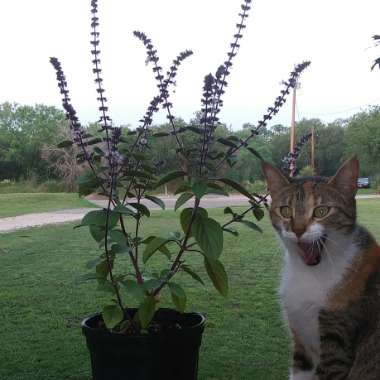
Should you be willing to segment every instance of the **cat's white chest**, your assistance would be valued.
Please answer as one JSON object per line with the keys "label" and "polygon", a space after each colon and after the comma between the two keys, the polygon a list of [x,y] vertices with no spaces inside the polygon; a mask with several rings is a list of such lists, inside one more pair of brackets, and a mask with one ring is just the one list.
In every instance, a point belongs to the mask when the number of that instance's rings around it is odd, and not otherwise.
{"label": "cat's white chest", "polygon": [[286,254],[285,265],[282,276],[282,281],[280,290],[284,312],[290,327],[315,361],[319,362],[320,340],[318,317],[320,310],[326,306],[329,294],[335,287],[341,279],[347,267],[348,262],[347,259],[342,257],[333,259],[333,263],[324,257],[318,266],[306,266],[297,256]]}

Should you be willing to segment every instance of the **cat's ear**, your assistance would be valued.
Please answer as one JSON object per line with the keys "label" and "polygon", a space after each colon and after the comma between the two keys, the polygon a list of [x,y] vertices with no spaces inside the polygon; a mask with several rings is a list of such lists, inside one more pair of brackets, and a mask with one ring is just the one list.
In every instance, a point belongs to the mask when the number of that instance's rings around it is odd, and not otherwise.
{"label": "cat's ear", "polygon": [[263,161],[262,162],[262,170],[266,180],[269,191],[272,194],[277,192],[287,185],[289,185],[289,182],[287,178],[283,175],[279,169],[267,162]]}
{"label": "cat's ear", "polygon": [[359,174],[359,162],[356,156],[353,157],[344,162],[335,175],[335,176],[330,179],[328,183],[338,189],[342,193],[346,196],[351,197],[356,194],[357,186],[357,181]]}

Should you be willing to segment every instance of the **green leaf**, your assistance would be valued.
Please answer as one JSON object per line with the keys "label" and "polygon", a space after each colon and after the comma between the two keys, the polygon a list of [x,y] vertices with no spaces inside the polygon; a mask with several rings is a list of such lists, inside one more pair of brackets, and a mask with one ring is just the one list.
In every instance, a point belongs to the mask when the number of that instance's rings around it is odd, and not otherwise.
{"label": "green leaf", "polygon": [[253,213],[257,220],[259,221],[264,217],[264,213],[263,209],[262,209],[258,207],[258,208],[253,209]]}
{"label": "green leaf", "polygon": [[69,147],[73,145],[73,141],[69,140],[64,140],[66,141],[63,141],[58,144],[57,145],[58,148],[64,148]]}
{"label": "green leaf", "polygon": [[124,244],[113,244],[111,248],[111,252],[114,254],[120,254],[129,253],[131,252],[131,248],[128,245]]}
{"label": "green leaf", "polygon": [[78,191],[80,196],[83,195],[88,195],[94,192],[101,186],[102,182],[102,180],[98,178],[91,172],[87,172],[82,175],[79,176],[76,181],[78,185]]}
{"label": "green leaf", "polygon": [[181,269],[187,273],[194,279],[199,282],[203,285],[205,285],[205,284],[199,275],[196,273],[194,271],[191,267],[185,264],[182,264],[181,267]]}
{"label": "green leaf", "polygon": [[[161,253],[163,253],[170,261],[172,253],[169,250],[166,246],[167,245],[164,245],[162,246],[158,249]],[[169,242],[169,239],[168,240]]]}
{"label": "green leaf", "polygon": [[98,242],[102,241],[104,239],[105,235],[105,229],[106,228],[95,225],[90,225],[89,228],[90,233],[94,240]]}
{"label": "green leaf", "polygon": [[104,151],[99,147],[97,146],[93,148],[93,151],[100,156],[104,156],[105,155]]}
{"label": "green leaf", "polygon": [[175,206],[175,211],[184,204],[190,199],[194,196],[192,193],[185,192],[180,195],[176,201]]}
{"label": "green leaf", "polygon": [[252,229],[257,231],[261,233],[263,232],[261,228],[254,223],[250,221],[244,220],[237,220],[237,222],[241,223]]}
{"label": "green leaf", "polygon": [[[81,222],[81,226],[88,226],[93,225],[101,227],[105,227],[106,225],[107,214],[107,210],[95,210],[87,213],[83,218]],[[110,210],[109,215],[109,219],[108,228],[111,229],[117,225],[119,218],[118,214]]]}
{"label": "green leaf", "polygon": [[157,138],[161,137],[165,137],[170,136],[170,133],[164,132],[158,132],[153,134],[154,137],[159,137]]}
{"label": "green leaf", "polygon": [[187,126],[186,129],[198,134],[202,134],[203,132],[201,128],[193,126]]}
{"label": "green leaf", "polygon": [[98,279],[106,279],[108,275],[109,271],[107,260],[103,260],[98,264],[96,266],[96,272]]}
{"label": "green leaf", "polygon": [[238,142],[240,143],[241,140],[236,136],[235,135],[231,135],[227,137],[227,140]]}
{"label": "green leaf", "polygon": [[234,214],[233,210],[229,207],[226,207],[224,210],[224,214],[232,214],[233,215]]}
{"label": "green leaf", "polygon": [[181,240],[182,236],[181,232],[179,231],[171,231],[173,232],[169,232],[169,236],[173,241],[177,241]]}
{"label": "green leaf", "polygon": [[121,230],[111,230],[113,231],[109,231],[109,233],[108,238],[111,243],[114,242],[122,246],[127,244],[126,238],[124,234]]}
{"label": "green leaf", "polygon": [[177,178],[185,176],[187,173],[183,171],[174,171],[169,173],[164,176],[157,182],[155,186],[156,188],[164,184]]}
{"label": "green leaf", "polygon": [[157,279],[153,278],[149,278],[151,279],[146,280],[142,286],[146,292],[150,292],[152,291],[160,285],[162,283]]}
{"label": "green leaf", "polygon": [[161,248],[163,246],[171,240],[159,237],[156,237],[150,241],[146,247],[143,253],[143,262],[146,263],[153,254],[155,252]]}
{"label": "green leaf", "polygon": [[145,198],[156,204],[164,210],[165,208],[165,204],[160,198],[150,195],[145,195]]}
{"label": "green leaf", "polygon": [[[141,166],[147,173],[154,174],[156,170],[155,169],[152,165],[146,164],[141,164]],[[145,159],[147,158],[145,157],[144,157]]]}
{"label": "green leaf", "polygon": [[253,148],[248,146],[249,147],[246,147],[247,150],[253,154],[258,158],[261,160],[263,160],[262,156],[254,149]]}
{"label": "green leaf", "polygon": [[124,178],[133,178],[131,177],[146,179],[151,179],[154,177],[149,173],[148,173],[141,171],[137,170],[131,171],[133,170],[129,171],[128,171]]}
{"label": "green leaf", "polygon": [[189,192],[187,191],[191,190],[191,186],[189,184],[185,183],[183,184],[182,184],[178,187],[174,193],[174,195],[175,195],[185,192]]}
{"label": "green leaf", "polygon": [[[192,213],[193,208],[187,208],[183,209],[180,215],[180,221],[182,228],[183,232],[186,233],[189,225]],[[190,232],[190,236],[192,235]]]}
{"label": "green leaf", "polygon": [[[180,222],[184,233],[186,233],[192,214],[192,212],[193,208],[186,208],[184,209],[183,209],[180,215]],[[202,216],[206,218],[208,217],[208,211],[200,207],[198,209],[198,215]],[[190,236],[192,236],[192,232],[191,231]]]}
{"label": "green leaf", "polygon": [[192,230],[195,238],[198,244],[202,250],[205,256],[212,259],[217,259],[221,255],[223,248],[223,232],[220,224],[215,220],[210,218],[198,217],[194,221]]}
{"label": "green leaf", "polygon": [[207,191],[207,185],[206,183],[201,181],[198,181],[194,183],[192,187],[192,190],[195,196],[199,199],[200,199],[204,196]]}
{"label": "green leaf", "polygon": [[237,147],[237,145],[231,141],[223,138],[218,138],[217,141],[222,144],[230,147],[235,148]]}
{"label": "green leaf", "polygon": [[124,319],[124,315],[123,312],[118,305],[108,305],[103,308],[102,314],[103,318],[103,319],[107,327],[107,328],[111,329],[118,325]]}
{"label": "green leaf", "polygon": [[149,244],[156,236],[154,235],[150,235],[152,236],[149,236],[143,240],[142,239],[141,244]]}
{"label": "green leaf", "polygon": [[230,233],[235,236],[237,236],[240,234],[235,230],[233,230],[225,227],[224,226],[223,231]]}
{"label": "green leaf", "polygon": [[223,152],[213,151],[215,152],[209,153],[207,154],[207,158],[208,156],[211,160],[215,160],[223,158],[225,155],[225,153]]}
{"label": "green leaf", "polygon": [[135,299],[140,302],[143,300],[145,294],[144,293],[144,289],[142,285],[136,283],[135,281],[131,280],[125,280],[121,282],[123,286],[124,286],[128,294],[129,294]]}
{"label": "green leaf", "polygon": [[224,191],[226,191],[224,187],[221,186],[214,182],[209,182],[208,181],[207,186],[210,188],[219,190]]}
{"label": "green leaf", "polygon": [[148,217],[150,217],[150,212],[148,208],[144,205],[140,203],[129,203],[129,205],[139,211],[139,213]]}
{"label": "green leaf", "polygon": [[84,145],[88,146],[97,144],[103,141],[102,140],[101,138],[95,138],[91,140],[85,142]]}
{"label": "green leaf", "polygon": [[113,212],[119,213],[119,214],[135,216],[136,214],[137,213],[133,210],[123,205],[117,205],[113,210]]}
{"label": "green leaf", "polygon": [[146,330],[154,316],[155,312],[156,302],[153,296],[147,296],[140,306],[138,310],[138,316],[141,326],[141,327]]}
{"label": "green leaf", "polygon": [[172,300],[178,311],[182,313],[185,311],[186,307],[186,302],[187,300],[185,292],[181,286],[175,283],[169,282],[168,285],[171,292]]}
{"label": "green leaf", "polygon": [[88,262],[87,260],[86,267],[89,269],[91,269],[95,267],[102,261],[103,261],[103,258],[97,257],[99,258],[89,260]]}
{"label": "green leaf", "polygon": [[226,297],[228,294],[228,277],[223,265],[219,260],[214,260],[205,258],[205,264],[206,270],[214,286],[219,292],[221,295]]}
{"label": "green leaf", "polygon": [[252,199],[252,196],[249,191],[245,189],[242,185],[228,178],[218,178],[217,180],[233,188],[250,199]]}

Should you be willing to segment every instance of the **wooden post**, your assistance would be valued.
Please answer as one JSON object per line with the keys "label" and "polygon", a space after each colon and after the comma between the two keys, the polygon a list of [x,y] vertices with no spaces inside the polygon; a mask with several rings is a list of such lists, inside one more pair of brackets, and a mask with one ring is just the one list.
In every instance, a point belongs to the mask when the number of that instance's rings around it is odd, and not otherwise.
{"label": "wooden post", "polygon": [[313,175],[317,174],[315,172],[315,132],[314,127],[312,127],[311,144],[311,168],[312,166]]}

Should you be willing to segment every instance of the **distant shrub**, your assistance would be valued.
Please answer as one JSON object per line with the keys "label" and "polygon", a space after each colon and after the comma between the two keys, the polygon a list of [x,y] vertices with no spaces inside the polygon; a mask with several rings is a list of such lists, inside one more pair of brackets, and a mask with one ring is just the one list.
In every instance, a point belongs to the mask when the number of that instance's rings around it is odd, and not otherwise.
{"label": "distant shrub", "polygon": [[65,183],[57,180],[49,180],[45,182],[39,183],[34,179],[30,179],[32,180],[18,181],[19,182],[6,180],[0,182],[0,194],[15,193],[56,193],[69,192]]}
{"label": "distant shrub", "polygon": [[67,186],[64,182],[55,180],[48,180],[48,181],[41,183],[38,187],[38,192],[55,193],[69,192],[68,191]]}
{"label": "distant shrub", "polygon": [[300,170],[300,176],[304,177],[305,176],[313,176],[314,174],[313,168],[309,165],[308,165],[304,167]]}

